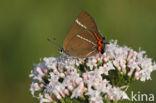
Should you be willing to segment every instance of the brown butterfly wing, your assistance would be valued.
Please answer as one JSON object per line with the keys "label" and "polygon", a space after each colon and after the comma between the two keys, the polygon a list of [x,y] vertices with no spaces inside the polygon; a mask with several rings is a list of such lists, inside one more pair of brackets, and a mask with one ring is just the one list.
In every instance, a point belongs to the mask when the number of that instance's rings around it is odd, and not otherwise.
{"label": "brown butterfly wing", "polygon": [[[69,46],[68,44],[65,50],[65,53],[72,56],[77,57],[88,57],[93,55],[97,53],[98,51],[97,52],[97,47],[98,45],[92,41],[95,41],[95,38],[92,38],[92,34],[93,36],[92,32],[86,31],[82,31],[84,32],[79,33],[72,38],[69,42]],[[88,36],[89,35],[91,36]]]}
{"label": "brown butterfly wing", "polygon": [[88,30],[92,32],[98,32],[98,30],[95,22],[92,16],[88,13],[84,11],[85,12],[81,12],[78,16],[77,20],[81,22],[81,23],[87,27],[87,31]]}
{"label": "brown butterfly wing", "polygon": [[[93,17],[88,13],[84,11],[79,14],[77,19],[76,20],[80,21],[81,24],[85,25],[87,30],[97,34],[99,38],[101,38],[102,40],[103,37],[99,32],[95,21]],[[96,41],[95,40],[95,42],[96,42]]]}
{"label": "brown butterfly wing", "polygon": [[[97,28],[96,24],[94,20],[91,15],[90,15],[86,12],[81,12],[78,16],[77,18],[72,25],[72,26],[69,31],[65,39],[63,44],[63,48],[66,49],[69,44],[69,43],[73,37],[79,33],[80,33],[85,30],[87,30],[93,33],[97,32],[95,33],[99,34]],[[96,41],[92,41],[95,43],[97,43],[97,40],[94,40]],[[92,36],[90,37],[94,38],[96,37]]]}

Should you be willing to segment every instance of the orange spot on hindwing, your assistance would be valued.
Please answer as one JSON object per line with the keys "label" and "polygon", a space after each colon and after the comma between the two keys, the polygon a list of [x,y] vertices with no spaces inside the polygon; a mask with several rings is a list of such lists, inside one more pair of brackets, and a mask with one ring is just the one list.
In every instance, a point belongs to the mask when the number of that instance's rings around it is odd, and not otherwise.
{"label": "orange spot on hindwing", "polygon": [[95,32],[94,34],[95,36],[98,41],[98,46],[99,44],[98,51],[101,52],[101,47],[103,46],[102,41]]}

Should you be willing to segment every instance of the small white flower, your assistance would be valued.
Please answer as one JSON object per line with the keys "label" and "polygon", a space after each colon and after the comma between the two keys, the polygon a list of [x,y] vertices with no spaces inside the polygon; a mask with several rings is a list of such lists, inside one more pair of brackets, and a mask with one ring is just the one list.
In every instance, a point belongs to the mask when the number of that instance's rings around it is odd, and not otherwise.
{"label": "small white flower", "polygon": [[38,75],[44,76],[44,74],[39,66],[38,68],[37,66],[36,71],[40,74]]}
{"label": "small white flower", "polygon": [[31,86],[30,90],[33,96],[35,96],[34,93],[35,92],[41,90],[41,87],[37,84],[39,83],[32,83]]}
{"label": "small white flower", "polygon": [[96,92],[92,94],[95,94],[93,95],[89,98],[90,102],[91,103],[103,103],[103,99],[101,95],[100,97],[100,93],[98,91],[94,91]]}
{"label": "small white flower", "polygon": [[76,98],[79,97],[83,97],[83,94],[85,91],[84,83],[82,81],[79,86],[73,90],[71,97],[71,98],[75,98],[74,97]]}
{"label": "small white flower", "polygon": [[125,99],[129,99],[129,98],[125,92],[120,90],[120,88],[114,87],[112,89],[110,85],[109,88],[107,92],[108,96],[110,100],[116,100]]}
{"label": "small white flower", "polygon": [[49,100],[51,102],[53,102],[53,100],[49,94],[45,93],[45,98]]}
{"label": "small white flower", "polygon": [[90,70],[94,69],[92,68],[97,66],[97,60],[94,58],[89,58],[88,61],[87,65],[90,69]]}
{"label": "small white flower", "polygon": [[53,102],[53,100],[48,98],[44,98],[42,94],[39,94],[40,103],[48,103]]}

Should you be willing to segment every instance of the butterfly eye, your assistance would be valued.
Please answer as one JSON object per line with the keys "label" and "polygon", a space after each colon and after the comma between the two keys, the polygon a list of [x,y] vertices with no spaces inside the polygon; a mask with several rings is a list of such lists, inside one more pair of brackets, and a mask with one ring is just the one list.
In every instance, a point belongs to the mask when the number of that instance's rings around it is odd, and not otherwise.
{"label": "butterfly eye", "polygon": [[60,50],[61,53],[64,51],[62,47]]}

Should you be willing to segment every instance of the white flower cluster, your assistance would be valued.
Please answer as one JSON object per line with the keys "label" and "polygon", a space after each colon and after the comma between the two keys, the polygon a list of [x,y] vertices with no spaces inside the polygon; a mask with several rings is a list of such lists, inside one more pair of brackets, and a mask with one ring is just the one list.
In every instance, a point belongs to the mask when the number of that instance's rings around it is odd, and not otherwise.
{"label": "white flower cluster", "polygon": [[[113,64],[117,69],[125,74],[128,73],[128,76],[132,76],[133,72],[134,73],[134,77],[135,79],[143,81],[151,79],[150,75],[153,70],[156,70],[156,64],[152,62],[152,59],[151,58],[147,58],[147,55],[145,55],[146,52],[145,51],[141,51],[137,52],[132,49],[131,49],[126,46],[122,47],[118,45],[117,46],[117,41],[111,41],[109,45],[107,45],[106,56],[107,60],[111,60],[112,59]],[[126,70],[129,69],[129,71]]]}
{"label": "white flower cluster", "polygon": [[115,70],[128,77],[133,77],[134,79],[143,81],[151,79],[150,76],[151,72],[156,69],[156,65],[154,63],[153,64],[151,59],[146,56],[144,56],[144,51],[137,52],[125,46],[124,47],[118,46],[116,41],[112,41],[106,46],[106,50],[104,54],[98,54],[94,56],[88,58],[84,58],[62,57],[56,58],[54,57],[44,58],[44,62],[37,65],[35,65],[35,69],[31,72],[30,76],[33,80],[30,90],[31,91],[33,96],[37,97],[40,101],[40,103],[57,101],[60,100],[60,101],[67,97],[71,97],[71,101],[73,98],[80,99],[87,98],[89,103],[103,103],[105,99],[117,101],[123,99],[129,99],[125,91],[121,90],[121,87],[115,84],[112,84],[111,79],[112,78],[104,78],[110,75],[109,72],[111,71],[115,71]]}

